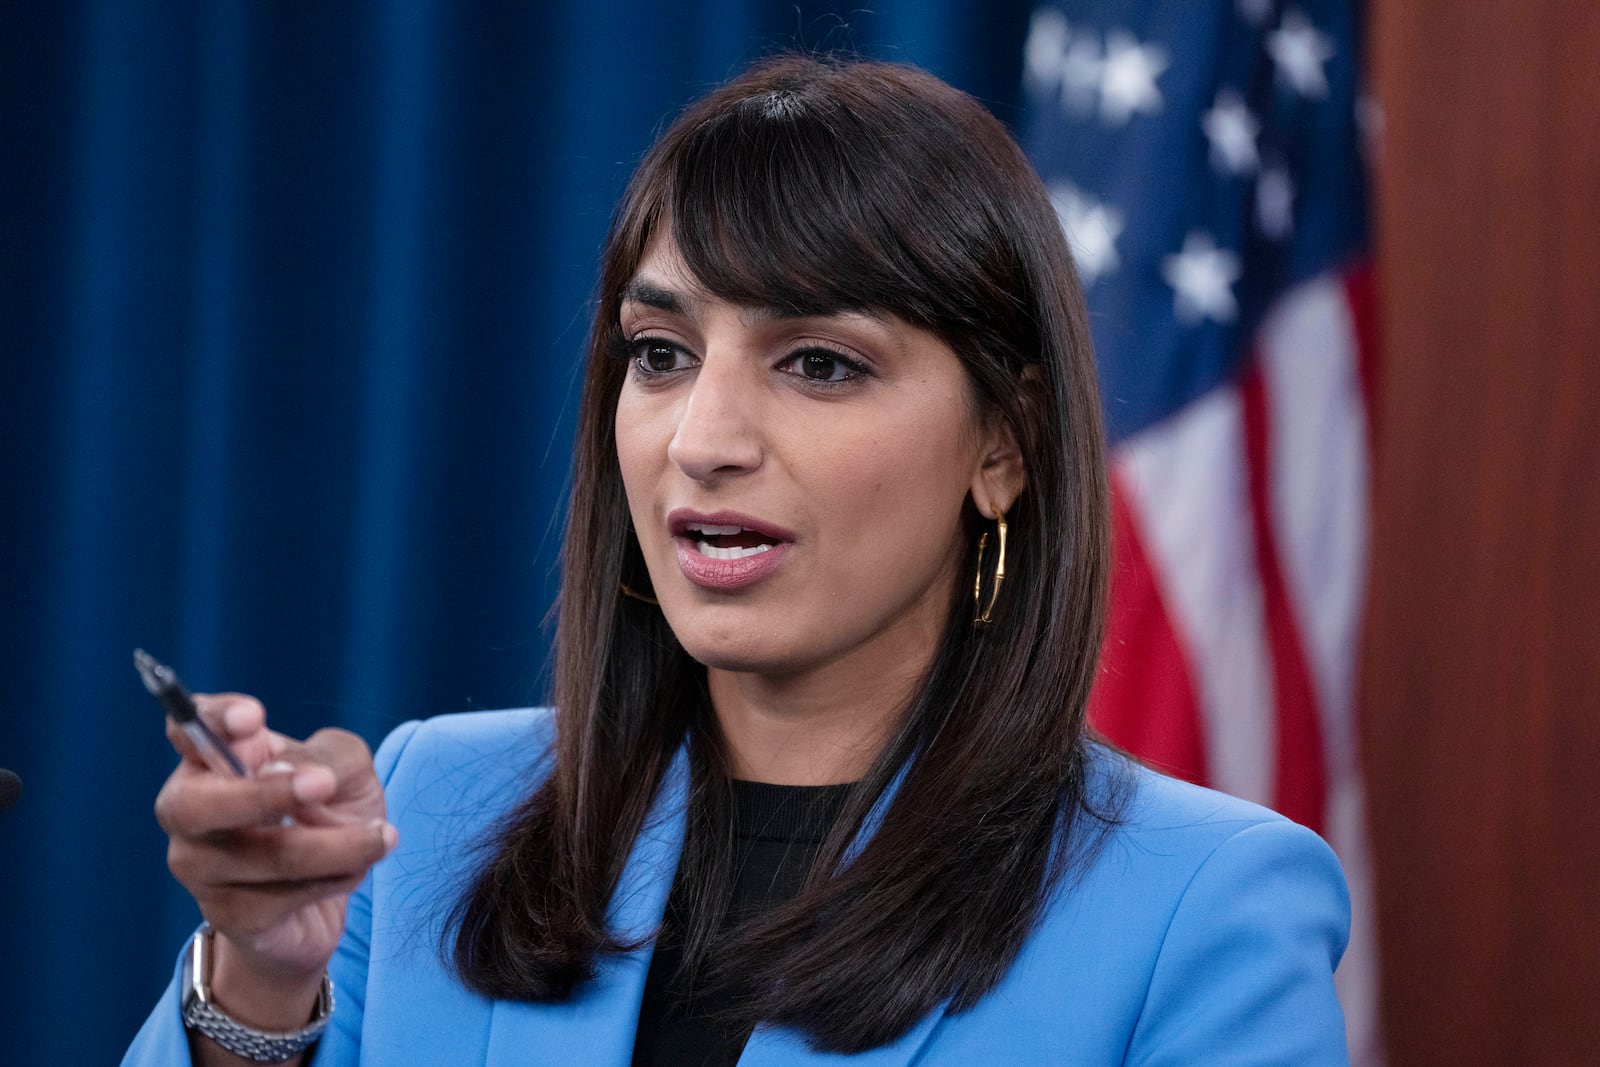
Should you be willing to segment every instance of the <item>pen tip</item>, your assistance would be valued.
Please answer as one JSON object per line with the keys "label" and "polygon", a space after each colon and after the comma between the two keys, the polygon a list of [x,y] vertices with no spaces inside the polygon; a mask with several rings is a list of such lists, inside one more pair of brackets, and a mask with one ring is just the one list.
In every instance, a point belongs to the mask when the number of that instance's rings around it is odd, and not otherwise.
{"label": "pen tip", "polygon": [[146,689],[153,694],[159,694],[161,690],[176,679],[172,670],[141,649],[135,649],[133,655],[135,666]]}

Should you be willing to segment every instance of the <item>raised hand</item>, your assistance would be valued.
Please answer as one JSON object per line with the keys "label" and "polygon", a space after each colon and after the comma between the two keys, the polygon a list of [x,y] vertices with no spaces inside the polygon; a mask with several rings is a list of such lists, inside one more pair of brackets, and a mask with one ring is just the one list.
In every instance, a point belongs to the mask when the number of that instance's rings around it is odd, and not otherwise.
{"label": "raised hand", "polygon": [[156,817],[169,836],[168,867],[194,898],[216,933],[211,991],[219,1004],[241,1023],[263,1029],[290,1030],[306,1023],[323,974],[342,934],[348,896],[372,865],[394,847],[397,832],[385,820],[384,796],[366,743],[346,730],[322,729],[302,743],[267,729],[265,712],[258,700],[235,693],[194,697],[202,718],[231,746],[251,775],[243,779],[209,770],[185,734],[169,721],[167,735],[182,758],[155,801]]}

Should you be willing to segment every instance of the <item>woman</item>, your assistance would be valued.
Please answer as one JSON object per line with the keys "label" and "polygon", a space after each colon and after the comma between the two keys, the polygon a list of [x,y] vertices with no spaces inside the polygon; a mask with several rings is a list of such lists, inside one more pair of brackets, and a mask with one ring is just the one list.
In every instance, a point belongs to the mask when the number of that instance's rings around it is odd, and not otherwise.
{"label": "woman", "polygon": [[556,711],[457,715],[399,728],[372,759],[352,736],[324,730],[301,746],[270,732],[253,701],[215,696],[204,706],[258,773],[244,782],[210,774],[189,752],[157,800],[176,872],[211,924],[192,947],[210,973],[173,983],[128,1061],[231,1063],[222,1043],[292,1060],[317,1035],[265,1038],[330,1016],[314,1047],[316,1063],[820,1063],[842,1053],[873,1063],[1342,1062],[1342,1022],[1330,979],[1347,935],[1348,902],[1336,862],[1316,836],[1258,807],[1155,776],[1085,739],[1084,712],[1103,626],[1107,562],[1105,465],[1084,308],[1049,200],[1010,137],[979,104],[910,68],[787,58],[764,63],[685,111],[639,166],[605,247],[580,420],[557,643]]}

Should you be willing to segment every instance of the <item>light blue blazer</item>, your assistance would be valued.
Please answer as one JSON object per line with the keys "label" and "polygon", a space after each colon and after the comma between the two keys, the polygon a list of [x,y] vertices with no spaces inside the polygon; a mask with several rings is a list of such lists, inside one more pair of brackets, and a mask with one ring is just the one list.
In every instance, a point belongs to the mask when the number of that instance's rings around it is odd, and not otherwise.
{"label": "light blue blazer", "polygon": [[[977,1005],[962,1013],[934,1010],[895,1043],[850,1058],[872,1067],[986,1064],[1338,1064],[1347,1062],[1342,1016],[1331,979],[1349,934],[1349,897],[1337,860],[1317,835],[1261,807],[1150,773],[1096,747],[1091,764],[1090,795],[1104,795],[1114,777],[1132,778],[1123,820],[1088,867],[1058,892],[1004,980]],[[338,1001],[333,1021],[316,1050],[315,1065],[451,1064],[625,1067],[630,1060],[650,949],[601,961],[597,977],[565,1004],[494,1002],[462,987],[442,965],[438,942],[446,915],[474,865],[474,844],[547,770],[554,718],[544,710],[450,715],[397,728],[376,754],[399,844],[351,898],[347,929],[331,968]],[[627,863],[608,915],[614,927],[633,937],[652,932],[663,913],[684,833],[687,764],[680,751]],[[123,1064],[167,1066],[189,1062],[175,979],[134,1042]],[[812,1052],[796,1031],[758,1027],[739,1062],[750,1067],[822,1066],[847,1057]]]}

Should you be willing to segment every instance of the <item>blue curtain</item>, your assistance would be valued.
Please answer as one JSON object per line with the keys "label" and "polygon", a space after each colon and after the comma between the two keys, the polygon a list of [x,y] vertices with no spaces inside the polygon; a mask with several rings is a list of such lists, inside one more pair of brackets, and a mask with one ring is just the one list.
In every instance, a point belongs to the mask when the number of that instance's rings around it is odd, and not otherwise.
{"label": "blue curtain", "polygon": [[139,688],[129,655],[139,645],[170,661],[197,690],[238,689],[261,695],[276,727],[298,735],[336,723],[375,741],[408,717],[542,699],[578,373],[597,249],[626,175],[668,115],[757,55],[785,48],[845,48],[928,67],[1015,119],[1028,10],[1024,0],[887,0],[877,5],[762,2],[598,3],[65,2],[0,4],[0,474],[5,489],[0,541],[0,765],[20,772],[26,792],[0,823],[0,1062],[114,1063],[155,999],[196,910],[168,875],[150,803],[173,763],[156,706]]}

